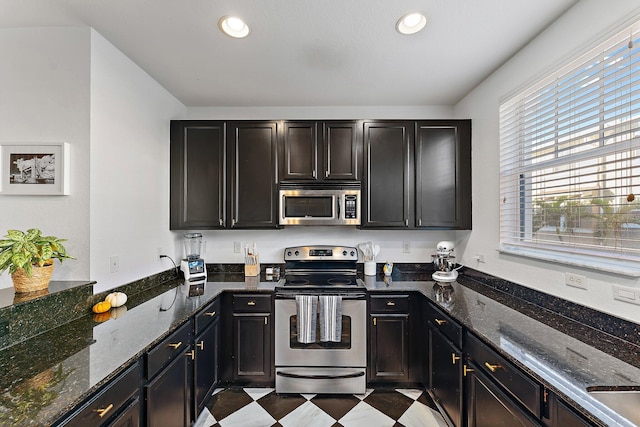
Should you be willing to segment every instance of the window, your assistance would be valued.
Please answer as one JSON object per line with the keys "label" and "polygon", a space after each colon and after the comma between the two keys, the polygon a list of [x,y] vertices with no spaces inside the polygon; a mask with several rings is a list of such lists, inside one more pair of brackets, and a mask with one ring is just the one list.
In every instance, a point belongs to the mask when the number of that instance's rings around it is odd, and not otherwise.
{"label": "window", "polygon": [[623,31],[547,78],[502,102],[500,106],[500,250],[636,275],[640,272],[640,200],[640,33],[640,24]]}

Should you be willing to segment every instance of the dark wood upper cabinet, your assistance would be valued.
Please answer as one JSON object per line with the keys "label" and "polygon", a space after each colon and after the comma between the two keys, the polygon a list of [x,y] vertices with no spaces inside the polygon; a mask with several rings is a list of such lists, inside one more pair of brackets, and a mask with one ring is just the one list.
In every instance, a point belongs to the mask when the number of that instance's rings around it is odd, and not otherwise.
{"label": "dark wood upper cabinet", "polygon": [[170,226],[171,230],[192,229],[214,229],[226,227],[225,202],[226,180],[226,166],[225,123],[217,121],[172,121],[170,129]]}
{"label": "dark wood upper cabinet", "polygon": [[416,183],[415,199],[416,203],[416,227],[458,229],[471,229],[471,120],[448,120],[446,121],[429,121],[417,122],[416,127],[415,153]]}
{"label": "dark wood upper cabinet", "polygon": [[283,181],[359,180],[359,174],[360,140],[357,121],[334,121],[328,122],[306,121],[284,121],[282,128],[282,133],[280,147],[280,160],[282,164],[280,178]]}
{"label": "dark wood upper cabinet", "polygon": [[429,120],[416,122],[364,122],[364,172],[365,208],[363,228],[428,229],[471,229],[471,120]]}
{"label": "dark wood upper cabinet", "polygon": [[407,228],[413,224],[413,216],[411,210],[413,187],[411,162],[414,130],[414,122],[364,122],[364,203],[363,228]]}
{"label": "dark wood upper cabinet", "polygon": [[278,137],[276,121],[254,122],[228,122],[228,152],[230,175],[229,181],[231,201],[228,205],[228,213],[231,223],[230,228],[277,228],[277,180],[278,176],[277,145]]}

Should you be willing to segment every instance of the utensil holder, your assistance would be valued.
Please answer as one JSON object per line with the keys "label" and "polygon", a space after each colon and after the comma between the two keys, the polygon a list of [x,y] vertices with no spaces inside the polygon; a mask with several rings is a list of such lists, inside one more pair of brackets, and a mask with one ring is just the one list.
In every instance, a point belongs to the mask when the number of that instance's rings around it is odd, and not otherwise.
{"label": "utensil holder", "polygon": [[365,276],[375,276],[376,274],[376,262],[374,261],[365,261],[364,266],[364,272]]}

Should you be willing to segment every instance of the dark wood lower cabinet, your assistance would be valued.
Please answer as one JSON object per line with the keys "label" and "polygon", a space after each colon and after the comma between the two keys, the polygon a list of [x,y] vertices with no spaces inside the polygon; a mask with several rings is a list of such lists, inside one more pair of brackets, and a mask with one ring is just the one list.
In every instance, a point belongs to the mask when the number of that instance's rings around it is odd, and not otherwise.
{"label": "dark wood lower cabinet", "polygon": [[471,364],[473,371],[468,373],[468,401],[467,418],[469,427],[532,427],[540,425],[526,411],[522,409],[509,397],[503,392],[489,379],[482,374],[480,369],[476,365]]}
{"label": "dark wood lower cabinet", "polygon": [[136,399],[128,405],[123,411],[113,422],[108,424],[111,427],[140,427],[141,411],[140,403],[139,399]]}
{"label": "dark wood lower cabinet", "polygon": [[218,357],[219,335],[219,321],[214,321],[211,325],[206,328],[202,333],[197,336],[194,342],[194,396],[195,414],[198,415],[203,408],[207,398],[213,390],[218,380]]}
{"label": "dark wood lower cabinet", "polygon": [[240,384],[247,383],[267,383],[273,380],[271,349],[271,317],[269,313],[257,313],[253,314],[234,314],[234,380]]}
{"label": "dark wood lower cabinet", "polygon": [[455,427],[459,427],[463,426],[463,362],[461,350],[455,346],[442,334],[433,328],[430,328],[430,353],[431,393],[436,403],[443,410]]}
{"label": "dark wood lower cabinet", "polygon": [[408,347],[409,337],[408,324],[409,314],[371,314],[370,325],[370,359],[368,380],[372,382],[405,382],[409,380],[409,366]]}
{"label": "dark wood lower cabinet", "polygon": [[147,427],[166,426],[178,427],[182,426],[189,427],[193,420],[191,400],[192,362],[192,347],[188,346],[167,366],[163,369],[145,386]]}
{"label": "dark wood lower cabinet", "polygon": [[546,394],[547,398],[548,416],[543,417],[544,426],[549,427],[588,427],[594,425],[575,412],[572,408],[561,399],[553,393],[547,391]]}

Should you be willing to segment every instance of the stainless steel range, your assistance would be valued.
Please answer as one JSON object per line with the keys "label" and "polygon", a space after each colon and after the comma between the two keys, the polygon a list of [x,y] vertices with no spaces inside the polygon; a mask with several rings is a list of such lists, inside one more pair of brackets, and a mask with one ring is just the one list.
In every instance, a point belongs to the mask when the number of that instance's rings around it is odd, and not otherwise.
{"label": "stainless steel range", "polygon": [[358,253],[355,247],[329,246],[303,246],[284,249],[285,272],[276,289],[275,312],[275,347],[276,393],[364,393],[366,382],[366,298],[364,284],[357,276],[356,268]]}

